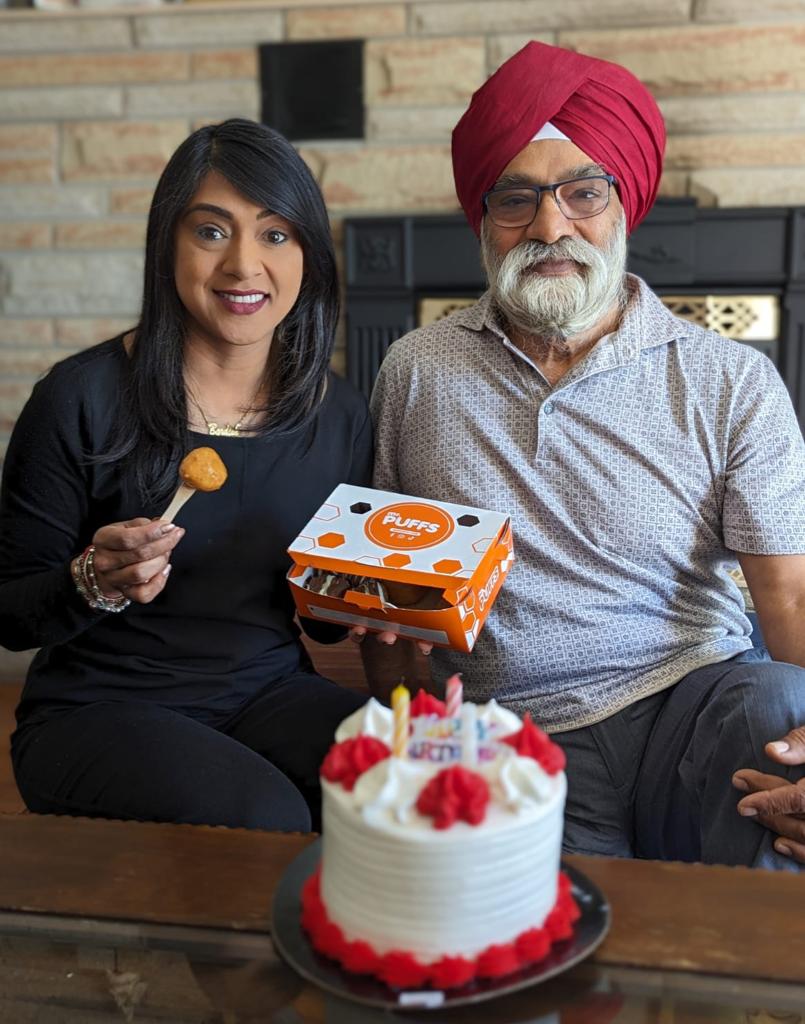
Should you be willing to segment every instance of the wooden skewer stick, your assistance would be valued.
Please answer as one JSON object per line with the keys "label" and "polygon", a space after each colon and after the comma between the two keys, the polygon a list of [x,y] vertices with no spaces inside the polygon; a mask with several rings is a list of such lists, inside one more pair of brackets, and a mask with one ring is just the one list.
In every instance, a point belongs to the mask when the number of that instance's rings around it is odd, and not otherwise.
{"label": "wooden skewer stick", "polygon": [[170,504],[164,513],[159,518],[168,522],[172,522],[175,516],[186,502],[196,493],[196,489],[183,482],[178,488]]}

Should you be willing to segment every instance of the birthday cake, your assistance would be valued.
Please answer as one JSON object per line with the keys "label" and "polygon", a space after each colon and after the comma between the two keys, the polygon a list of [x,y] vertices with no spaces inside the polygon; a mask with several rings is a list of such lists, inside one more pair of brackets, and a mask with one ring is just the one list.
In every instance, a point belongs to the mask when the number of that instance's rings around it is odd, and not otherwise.
{"label": "birthday cake", "polygon": [[373,699],[343,722],[322,768],[323,842],[320,866],[303,887],[302,923],[314,947],[352,973],[374,975],[393,988],[453,988],[477,979],[502,977],[546,958],[554,944],[570,937],[579,912],[559,867],[566,783],[563,752],[540,729],[493,702],[480,706],[460,701],[460,681],[449,682],[447,705],[422,691],[411,701],[402,686],[395,691],[392,711]]}

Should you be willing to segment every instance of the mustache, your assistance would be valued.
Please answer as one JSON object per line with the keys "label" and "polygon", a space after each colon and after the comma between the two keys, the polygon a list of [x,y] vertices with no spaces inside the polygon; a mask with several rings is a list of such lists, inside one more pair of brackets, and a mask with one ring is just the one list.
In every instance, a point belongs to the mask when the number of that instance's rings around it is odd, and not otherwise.
{"label": "mustache", "polygon": [[515,247],[507,254],[506,259],[512,257],[512,262],[523,268],[538,263],[569,260],[585,266],[590,266],[595,263],[597,254],[591,244],[580,239],[564,238],[554,243],[546,244],[531,239]]}

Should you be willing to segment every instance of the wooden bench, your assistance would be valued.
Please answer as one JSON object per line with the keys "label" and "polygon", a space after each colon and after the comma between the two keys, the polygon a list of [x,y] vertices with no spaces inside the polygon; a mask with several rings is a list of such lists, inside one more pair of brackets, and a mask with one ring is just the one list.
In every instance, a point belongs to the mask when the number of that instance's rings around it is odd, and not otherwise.
{"label": "wooden bench", "polygon": [[15,726],[14,713],[22,688],[21,684],[3,682],[0,686],[0,814],[15,814],[25,809],[14,781],[9,754],[9,737]]}

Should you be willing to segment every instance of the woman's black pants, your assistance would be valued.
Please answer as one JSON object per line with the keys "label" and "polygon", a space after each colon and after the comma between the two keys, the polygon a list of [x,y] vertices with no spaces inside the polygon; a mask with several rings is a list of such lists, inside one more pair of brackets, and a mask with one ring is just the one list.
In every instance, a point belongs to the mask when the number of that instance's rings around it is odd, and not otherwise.
{"label": "woman's black pants", "polygon": [[320,811],[319,769],[339,723],[361,705],[366,699],[311,672],[300,672],[271,684],[233,716],[212,727],[179,712],[143,701],[100,702],[52,712],[18,729],[11,741],[16,782],[27,807],[34,812],[122,819],[217,825],[287,831],[318,830]]}

